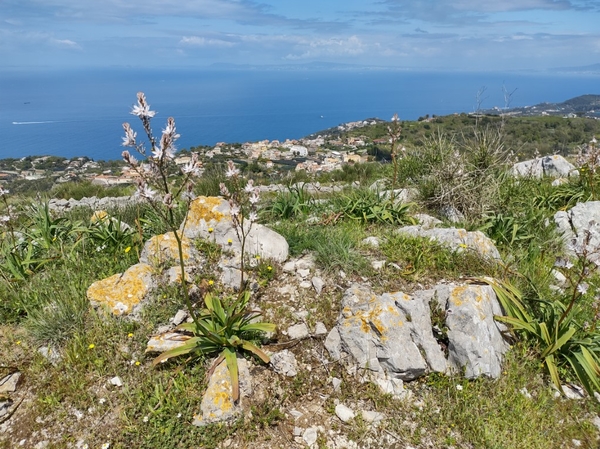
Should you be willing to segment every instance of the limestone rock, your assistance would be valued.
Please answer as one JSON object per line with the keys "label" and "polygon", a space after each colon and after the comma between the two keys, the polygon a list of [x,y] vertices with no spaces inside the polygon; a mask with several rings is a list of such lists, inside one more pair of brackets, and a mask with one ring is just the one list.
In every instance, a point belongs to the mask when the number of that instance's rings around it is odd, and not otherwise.
{"label": "limestone rock", "polygon": [[116,228],[123,232],[127,232],[132,231],[131,226],[121,221],[116,218],[111,216],[104,210],[96,210],[90,219],[90,223],[94,224],[95,223],[102,223],[108,225],[110,222]]}
{"label": "limestone rock", "polygon": [[449,348],[449,362],[460,370],[464,369],[466,378],[474,378],[484,375],[495,379],[501,375],[503,355],[508,349],[508,345],[502,336],[501,331],[504,327],[494,320],[494,315],[502,315],[502,311],[492,288],[486,285],[469,285],[452,287],[446,306],[446,325],[448,329]]}
{"label": "limestone rock", "polygon": [[4,394],[9,393],[15,392],[19,381],[21,376],[21,372],[15,372],[8,375],[1,379],[0,380],[0,395]]}
{"label": "limestone rock", "polygon": [[[197,198],[191,203],[188,217],[182,228],[185,236],[191,239],[200,237],[214,242],[225,248],[229,248],[239,254],[241,250],[241,245],[231,219],[229,202],[219,197],[202,197]],[[288,258],[289,248],[287,241],[279,234],[262,225],[254,223],[251,228],[246,239],[246,254],[251,257],[258,255],[266,259],[272,259],[278,262],[283,262]]]}
{"label": "limestone rock", "polygon": [[239,356],[237,360],[239,375],[240,399],[237,404],[233,402],[232,393],[232,381],[225,361],[222,361],[215,369],[211,377],[206,391],[201,402],[201,416],[195,415],[193,424],[197,426],[203,426],[211,423],[231,421],[242,413],[242,403],[245,398],[252,394],[252,383],[247,361]]}
{"label": "limestone rock", "polygon": [[153,271],[152,267],[146,264],[141,263],[132,266],[123,273],[114,275],[102,280],[93,283],[87,290],[87,296],[93,306],[98,307],[99,306],[107,308],[111,313],[118,316],[131,314],[137,312],[142,302],[150,290],[156,287],[153,278]]}
{"label": "limestone rock", "polygon": [[[585,243],[587,244],[588,256],[591,259],[600,257],[600,201],[589,201],[591,202],[579,203],[567,211],[559,211],[554,216],[555,223],[567,243],[567,250],[571,253],[581,253],[581,246]],[[589,241],[586,242],[587,235],[589,232]]]}
{"label": "limestone rock", "polygon": [[[173,232],[158,235],[151,238],[146,242],[140,256],[140,262],[156,267],[163,265],[167,263],[179,262],[179,254],[177,241]],[[192,265],[198,260],[198,253],[190,239],[183,235],[181,236],[182,244],[182,252],[185,265]]]}
{"label": "limestone rock", "polygon": [[[342,309],[336,324],[325,340],[325,346],[333,360],[349,360],[359,368],[367,370],[383,391],[401,397],[405,394],[402,382],[412,380],[430,371],[446,372],[452,369],[459,371],[464,370],[468,379],[482,375],[496,377],[500,375],[503,356],[508,347],[502,336],[504,326],[494,320],[494,315],[501,315],[502,311],[492,288],[488,286],[474,285],[461,286],[440,284],[429,290],[416,291],[411,296],[400,292],[377,295],[367,286],[354,284],[345,292],[342,302]],[[448,339],[448,361],[434,334],[434,328],[431,317],[436,314],[444,323],[438,325],[446,327]],[[436,311],[432,313],[432,305]]]}
{"label": "limestone rock", "polygon": [[325,284],[321,277],[314,276],[311,280],[313,286],[316,292],[317,296],[320,295],[323,289]]}
{"label": "limestone rock", "polygon": [[355,414],[353,410],[346,406],[342,404],[338,404],[335,408],[335,412],[339,419],[343,422],[347,422],[354,418]]}
{"label": "limestone rock", "polygon": [[156,336],[151,337],[147,344],[145,352],[147,353],[152,352],[164,352],[181,346],[187,342],[191,337],[187,335],[182,334],[175,332],[166,332]]}
{"label": "limestone rock", "polygon": [[501,260],[500,254],[492,241],[480,231],[466,231],[465,229],[449,228],[438,228],[428,229],[419,225],[401,227],[396,232],[415,237],[426,237],[445,245],[455,251],[460,252],[467,250],[473,251],[483,257],[494,260]]}
{"label": "limestone rock", "polygon": [[275,372],[289,377],[293,377],[297,375],[297,362],[295,357],[293,353],[286,349],[275,353],[270,356],[270,362]]}
{"label": "limestone rock", "polygon": [[558,178],[572,176],[578,176],[579,173],[574,166],[563,157],[559,155],[554,155],[521,162],[514,165],[512,169],[513,175],[523,177],[529,177],[540,178],[545,176]]}
{"label": "limestone rock", "polygon": [[299,324],[295,325],[289,327],[287,331],[288,336],[292,339],[303,339],[309,337],[310,334],[307,326],[304,322]]}
{"label": "limestone rock", "polygon": [[430,215],[421,213],[422,214],[415,214],[414,217],[418,222],[421,227],[427,229],[431,229],[443,223],[442,222],[442,221]]}

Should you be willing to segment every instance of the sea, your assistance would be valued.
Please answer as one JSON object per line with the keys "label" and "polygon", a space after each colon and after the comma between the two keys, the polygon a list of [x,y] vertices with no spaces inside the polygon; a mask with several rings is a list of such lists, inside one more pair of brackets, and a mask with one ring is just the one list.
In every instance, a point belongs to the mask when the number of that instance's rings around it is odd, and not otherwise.
{"label": "sea", "polygon": [[518,107],[547,102],[559,102],[584,94],[600,94],[600,75],[589,75],[512,72],[462,72],[356,69],[335,70],[308,69],[304,70],[252,69],[213,69],[151,70],[108,68],[92,70],[0,71],[0,158],[19,158],[31,155],[51,155],[67,157],[86,156],[96,160],[119,160],[121,151],[122,122],[130,122],[141,140],[143,130],[138,118],[129,113],[139,91],[143,91],[156,115],[152,122],[154,132],[159,136],[168,116],[174,117],[180,138],[178,142],[179,149],[225,142],[296,139],[347,122],[377,117],[388,121],[396,112],[402,120],[413,120],[426,115],[444,115],[507,106],[505,92],[510,93],[509,107]]}

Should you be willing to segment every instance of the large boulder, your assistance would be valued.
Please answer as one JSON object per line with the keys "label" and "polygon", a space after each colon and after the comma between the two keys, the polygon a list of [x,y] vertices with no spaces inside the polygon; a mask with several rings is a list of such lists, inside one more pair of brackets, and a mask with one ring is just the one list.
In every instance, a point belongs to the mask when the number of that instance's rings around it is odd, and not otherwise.
{"label": "large boulder", "polygon": [[[467,378],[482,376],[497,377],[501,374],[502,358],[508,347],[501,332],[506,329],[494,320],[494,315],[501,315],[501,308],[491,287],[478,285],[451,285],[441,284],[429,290],[418,291],[411,295],[400,292],[377,295],[367,286],[354,284],[345,292],[342,302],[342,310],[335,325],[324,343],[333,360],[350,360],[356,367],[373,372],[376,379],[400,379],[406,381],[413,380],[428,372],[464,371]],[[431,317],[436,319],[435,327]]]}
{"label": "large boulder", "polygon": [[123,315],[127,315],[138,312],[142,302],[146,297],[150,290],[157,287],[153,278],[154,271],[152,267],[146,264],[141,263],[132,266],[123,273],[116,274],[105,279],[94,282],[87,290],[87,296],[93,306],[105,308],[115,315],[119,316]]}
{"label": "large boulder", "polygon": [[578,176],[579,174],[576,168],[563,157],[559,155],[554,155],[552,156],[547,156],[517,163],[513,166],[512,171],[514,176],[540,178],[545,176],[557,178],[573,176]]}
{"label": "large boulder", "polygon": [[493,241],[480,231],[466,231],[465,229],[449,228],[432,228],[422,225],[414,225],[400,228],[395,232],[414,237],[425,237],[438,242],[457,252],[462,252],[466,250],[472,251],[485,258],[495,260],[501,260],[500,254],[494,244]]}
{"label": "large boulder", "polygon": [[[224,248],[232,250],[237,254],[241,254],[241,241],[231,219],[229,202],[219,197],[199,197],[190,204],[190,210],[186,221],[182,224],[181,229],[186,237],[191,239],[202,238],[215,242]],[[283,262],[288,258],[289,250],[289,245],[283,236],[260,224],[253,223],[246,238],[245,253],[250,257],[258,255],[263,258],[272,259],[278,262]]]}

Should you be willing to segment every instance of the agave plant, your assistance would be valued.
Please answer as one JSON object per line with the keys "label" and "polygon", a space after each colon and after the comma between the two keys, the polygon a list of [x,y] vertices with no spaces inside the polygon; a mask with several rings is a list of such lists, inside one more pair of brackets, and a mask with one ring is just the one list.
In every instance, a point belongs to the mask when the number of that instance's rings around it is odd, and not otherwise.
{"label": "agave plant", "polygon": [[600,334],[593,332],[586,332],[574,321],[578,311],[576,307],[568,307],[558,301],[537,300],[539,312],[534,316],[524,305],[521,292],[508,282],[503,282],[495,279],[483,278],[481,279],[492,287],[508,316],[496,316],[497,320],[510,325],[516,331],[521,334],[539,348],[539,355],[545,364],[553,383],[560,391],[561,383],[559,372],[559,368],[563,367],[570,368],[586,390],[591,395],[595,391],[600,391]]}
{"label": "agave plant", "polygon": [[239,379],[236,353],[246,351],[251,353],[266,363],[270,362],[269,356],[254,343],[261,332],[274,332],[276,326],[270,323],[256,322],[256,319],[262,315],[260,311],[248,309],[248,304],[250,297],[250,292],[244,291],[227,306],[220,298],[209,293],[204,298],[206,308],[196,316],[194,322],[181,325],[177,328],[191,333],[195,336],[188,340],[181,346],[163,353],[153,361],[154,365],[163,362],[172,357],[193,353],[208,355],[221,352],[208,371],[207,378],[221,362],[225,359],[232,381],[232,397],[235,403],[239,398]]}

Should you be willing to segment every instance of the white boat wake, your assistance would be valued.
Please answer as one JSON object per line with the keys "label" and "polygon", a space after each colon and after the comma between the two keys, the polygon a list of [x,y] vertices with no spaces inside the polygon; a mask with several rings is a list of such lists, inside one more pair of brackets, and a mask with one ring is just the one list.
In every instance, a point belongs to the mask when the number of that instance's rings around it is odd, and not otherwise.
{"label": "white boat wake", "polygon": [[21,122],[17,122],[13,121],[12,124],[15,125],[26,125],[39,124],[56,123],[56,121],[35,121]]}

